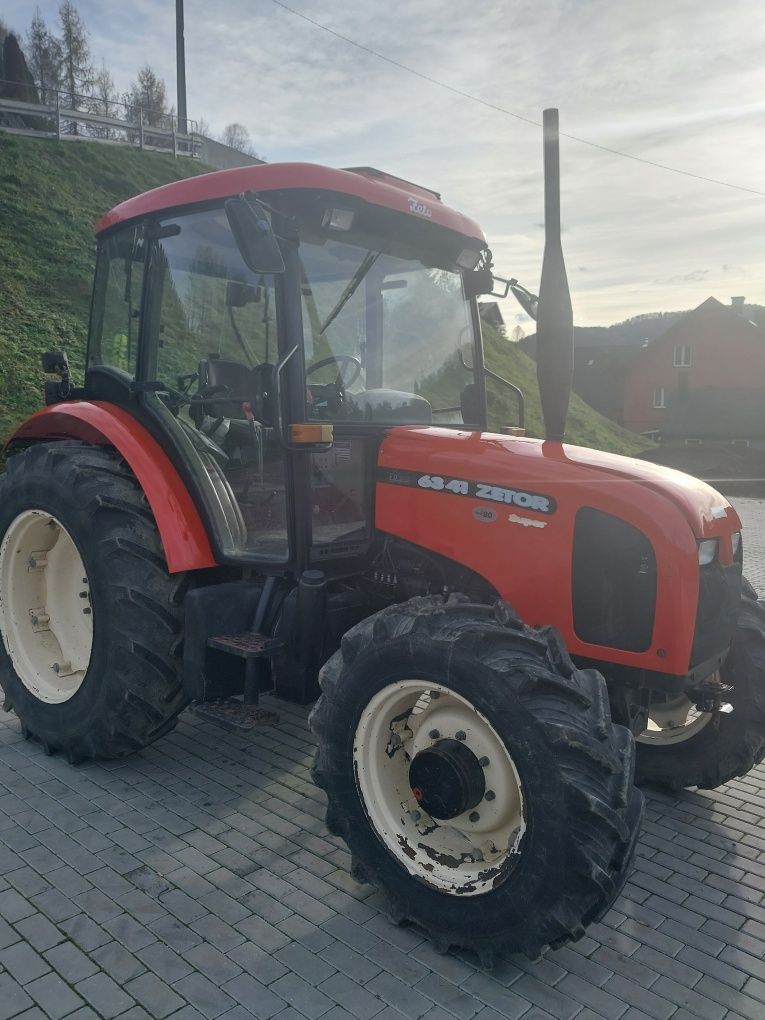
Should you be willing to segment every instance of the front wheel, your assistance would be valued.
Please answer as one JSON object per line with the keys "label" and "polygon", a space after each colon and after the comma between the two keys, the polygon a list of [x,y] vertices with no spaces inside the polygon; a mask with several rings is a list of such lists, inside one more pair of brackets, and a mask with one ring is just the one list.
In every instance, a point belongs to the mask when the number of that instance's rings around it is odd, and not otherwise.
{"label": "front wheel", "polygon": [[633,787],[634,745],[629,730],[611,723],[605,684],[598,672],[575,669],[553,630],[531,631],[500,602],[494,609],[454,596],[447,602],[438,597],[417,598],[384,610],[353,628],[321,673],[322,694],[310,720],[320,742],[313,775],[328,794],[327,827],[344,838],[352,853],[354,874],[384,892],[393,919],[420,924],[440,948],[459,946],[474,949],[486,963],[504,949],[535,955],[546,945],[576,939],[609,908],[627,877],[642,813],[642,795]]}
{"label": "front wheel", "polygon": [[720,671],[720,680],[733,688],[729,703],[723,703],[717,712],[698,712],[688,697],[684,695],[650,706],[648,729],[637,738],[637,782],[652,783],[674,789],[693,787],[712,789],[748,772],[765,757],[765,605],[757,600],[753,589],[745,585],[736,629],[729,654]]}

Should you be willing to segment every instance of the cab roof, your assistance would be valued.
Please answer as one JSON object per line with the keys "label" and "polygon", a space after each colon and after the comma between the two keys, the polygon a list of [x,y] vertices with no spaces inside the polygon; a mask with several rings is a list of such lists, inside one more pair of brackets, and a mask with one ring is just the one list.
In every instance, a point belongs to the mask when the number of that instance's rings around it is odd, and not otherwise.
{"label": "cab roof", "polygon": [[308,163],[272,163],[218,171],[185,179],[145,192],[119,204],[101,218],[96,225],[96,234],[128,221],[194,204],[226,198],[248,191],[257,193],[289,189],[315,189],[350,195],[372,204],[436,223],[485,244],[485,235],[477,223],[443,204],[438,193],[368,167],[341,170]]}

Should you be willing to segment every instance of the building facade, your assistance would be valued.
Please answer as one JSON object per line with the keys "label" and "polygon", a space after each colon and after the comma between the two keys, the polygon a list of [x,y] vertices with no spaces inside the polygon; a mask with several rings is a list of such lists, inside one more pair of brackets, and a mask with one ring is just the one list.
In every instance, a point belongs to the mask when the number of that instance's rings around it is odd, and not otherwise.
{"label": "building facade", "polygon": [[656,432],[664,438],[762,438],[765,434],[765,330],[748,319],[744,311],[744,298],[734,298],[728,307],[711,296],[639,351],[629,370],[624,390],[623,424],[638,433]]}

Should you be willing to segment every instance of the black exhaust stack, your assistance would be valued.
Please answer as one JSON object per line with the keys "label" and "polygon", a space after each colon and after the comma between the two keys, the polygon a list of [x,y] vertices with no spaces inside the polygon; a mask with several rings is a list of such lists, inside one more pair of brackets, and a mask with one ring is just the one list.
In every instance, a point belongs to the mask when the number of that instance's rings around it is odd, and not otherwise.
{"label": "black exhaust stack", "polygon": [[573,377],[573,313],[561,242],[560,209],[560,179],[558,109],[546,109],[543,113],[544,174],[545,182],[545,248],[539,293],[536,346],[537,374],[547,441],[563,441]]}

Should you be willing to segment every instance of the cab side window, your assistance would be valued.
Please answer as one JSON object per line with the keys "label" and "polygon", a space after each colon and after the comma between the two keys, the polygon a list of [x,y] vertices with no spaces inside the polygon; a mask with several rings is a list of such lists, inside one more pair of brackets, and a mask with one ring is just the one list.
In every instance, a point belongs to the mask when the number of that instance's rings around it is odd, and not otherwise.
{"label": "cab side window", "polygon": [[136,369],[145,251],[144,229],[141,224],[111,233],[100,245],[97,260],[93,306],[90,331],[88,366],[113,368],[134,378]]}

